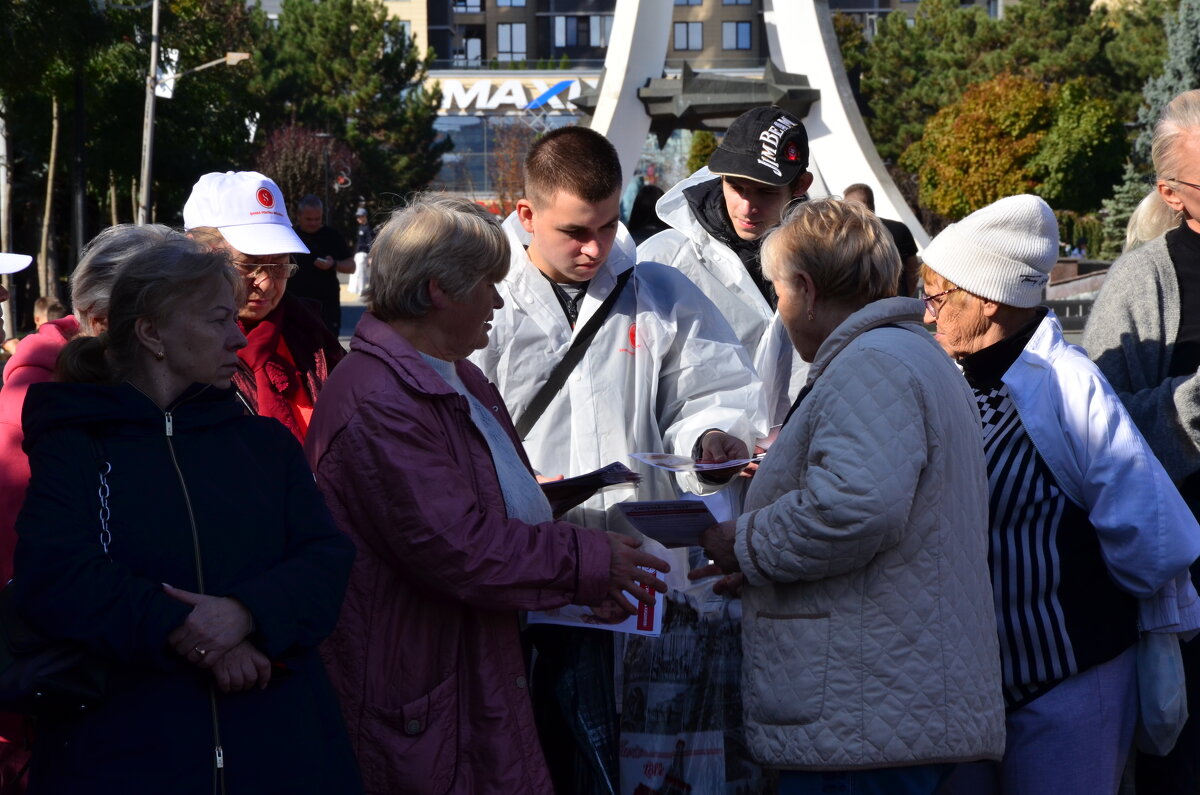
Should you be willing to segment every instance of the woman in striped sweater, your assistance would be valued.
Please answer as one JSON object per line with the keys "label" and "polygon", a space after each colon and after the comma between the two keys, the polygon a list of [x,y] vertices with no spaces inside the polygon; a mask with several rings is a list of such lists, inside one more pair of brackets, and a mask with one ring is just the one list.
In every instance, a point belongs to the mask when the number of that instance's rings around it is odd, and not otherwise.
{"label": "woman in striped sweater", "polygon": [[1039,198],[1027,195],[1004,198],[945,229],[924,252],[923,276],[927,323],[936,324],[938,342],[960,365],[975,394],[981,418],[990,491],[990,560],[1008,718],[1006,756],[985,787],[974,781],[962,792],[1116,794],[1138,717],[1134,646],[1140,630],[1180,631],[1181,617],[1159,612],[1165,593],[1191,589],[1187,566],[1200,554],[1200,528],[1110,386],[1082,350],[1065,342],[1054,312],[1038,305],[1059,250],[1057,224],[1051,209]]}

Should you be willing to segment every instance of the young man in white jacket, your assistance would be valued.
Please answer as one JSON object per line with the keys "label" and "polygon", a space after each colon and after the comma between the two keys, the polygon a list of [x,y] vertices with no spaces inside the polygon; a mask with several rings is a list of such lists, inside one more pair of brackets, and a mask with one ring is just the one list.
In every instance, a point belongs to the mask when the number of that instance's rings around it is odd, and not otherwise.
{"label": "young man in white jacket", "polygon": [[670,474],[629,459],[632,452],[664,452],[718,461],[744,456],[749,444],[766,432],[757,378],[745,352],[723,317],[701,291],[675,271],[653,262],[635,266],[632,240],[617,219],[621,173],[615,150],[605,138],[585,128],[573,127],[552,131],[532,147],[526,161],[526,195],[504,224],[513,251],[510,272],[498,287],[506,305],[496,311],[488,347],[471,358],[496,384],[519,425],[537,391],[611,293],[621,290],[578,364],[523,438],[533,466],[544,475],[579,475],[618,460],[639,471],[643,479],[638,489],[613,489],[593,497],[566,515],[569,521],[606,530],[622,500],[674,499],[681,489],[705,494],[717,487],[688,474],[673,484]]}
{"label": "young man in white jacket", "polygon": [[780,223],[785,206],[794,199],[804,196],[814,179],[807,170],[809,151],[806,131],[800,119],[776,106],[754,108],[735,119],[707,166],[675,186],[656,203],[659,217],[673,228],[657,234],[638,247],[638,262],[652,261],[667,264],[683,273],[709,297],[733,328],[761,378],[772,424],[780,424],[805,378],[808,366],[797,356],[775,312],[776,299],[769,282],[762,276],[758,253],[763,237]]}
{"label": "young man in white jacket", "polygon": [[[744,457],[753,441],[766,433],[760,385],[749,359],[727,322],[701,291],[678,271],[654,262],[635,266],[635,246],[617,217],[622,174],[617,152],[602,135],[580,126],[551,131],[532,146],[526,159],[525,196],[504,224],[513,251],[510,271],[498,288],[505,304],[495,312],[488,347],[470,357],[498,387],[522,435],[532,465],[543,475],[579,475],[619,460],[642,474],[640,486],[602,491],[563,518],[592,528],[617,530],[625,526],[615,506],[625,500],[677,499],[682,489],[704,493],[720,486],[687,475],[674,482],[669,472],[645,466],[629,457],[632,452],[663,452],[715,461]],[[615,777],[617,764],[610,633],[535,626],[537,659],[532,678],[532,693],[539,717],[539,730],[557,789],[585,793]],[[603,318],[585,353],[539,415],[527,418],[531,402],[576,340],[587,335],[591,319]],[[686,585],[687,550],[677,550],[667,579],[672,588]],[[562,703],[564,689],[579,695]]]}

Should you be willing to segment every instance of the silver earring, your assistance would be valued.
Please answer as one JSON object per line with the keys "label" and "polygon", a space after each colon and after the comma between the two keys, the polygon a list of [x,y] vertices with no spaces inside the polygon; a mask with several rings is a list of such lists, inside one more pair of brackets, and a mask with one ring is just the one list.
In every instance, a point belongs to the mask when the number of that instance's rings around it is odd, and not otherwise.
{"label": "silver earring", "polygon": [[158,351],[154,354],[156,361],[163,361],[165,357],[165,353],[162,351]]}
{"label": "silver earring", "polygon": [[809,308],[807,314],[807,318],[810,322],[815,320],[815,315],[812,308]]}

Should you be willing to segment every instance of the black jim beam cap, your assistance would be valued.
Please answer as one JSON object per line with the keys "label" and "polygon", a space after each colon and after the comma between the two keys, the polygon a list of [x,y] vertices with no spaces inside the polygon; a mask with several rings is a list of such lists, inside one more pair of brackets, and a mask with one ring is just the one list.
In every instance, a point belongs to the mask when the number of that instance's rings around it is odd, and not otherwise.
{"label": "black jim beam cap", "polygon": [[804,125],[797,117],[775,106],[752,109],[738,117],[729,127],[722,142],[710,157],[709,168],[712,173],[724,176],[739,177],[770,185],[789,185],[802,173],[807,170],[809,154],[808,138]]}

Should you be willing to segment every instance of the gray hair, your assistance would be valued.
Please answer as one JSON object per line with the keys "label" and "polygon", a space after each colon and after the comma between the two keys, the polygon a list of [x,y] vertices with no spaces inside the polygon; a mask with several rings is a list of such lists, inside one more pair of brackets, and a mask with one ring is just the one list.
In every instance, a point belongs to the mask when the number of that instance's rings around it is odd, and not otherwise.
{"label": "gray hair", "polygon": [[[1171,181],[1179,177],[1181,169],[1185,164],[1185,156],[1176,144],[1187,134],[1200,132],[1200,88],[1180,93],[1167,104],[1154,128],[1151,149],[1151,155],[1157,181]],[[1130,248],[1130,242],[1141,236],[1142,241],[1148,239],[1144,235],[1157,228],[1159,234],[1178,224],[1181,214],[1170,208],[1155,191],[1157,202],[1147,197],[1138,208],[1127,229],[1126,249]],[[1136,218],[1142,228],[1135,233],[1132,226]]]}
{"label": "gray hair", "polygon": [[83,335],[94,336],[99,332],[93,321],[108,318],[112,285],[121,268],[141,250],[170,239],[183,238],[181,234],[165,226],[156,224],[140,226],[121,224],[105,229],[89,242],[70,278],[72,308]]}
{"label": "gray hair", "polygon": [[1180,214],[1171,209],[1163,200],[1157,189],[1153,188],[1140,202],[1131,215],[1127,225],[1124,251],[1128,251],[1155,238],[1179,224]]}
{"label": "gray hair", "polygon": [[767,234],[761,248],[762,273],[772,281],[796,279],[800,270],[808,273],[820,294],[832,303],[858,308],[878,299],[896,295],[901,268],[898,252],[891,236],[876,216],[860,202],[823,198],[795,204],[786,214],[781,225]]}
{"label": "gray hair", "polygon": [[81,336],[71,341],[61,353],[56,368],[58,379],[69,382],[115,382],[128,377],[138,366],[139,342],[136,331],[137,320],[144,317],[162,323],[207,285],[223,280],[232,288],[236,306],[241,304],[244,294],[244,282],[229,265],[226,253],[212,251],[204,245],[176,232],[144,245],[136,246],[128,255],[111,283],[111,304],[107,330],[96,337]]}
{"label": "gray hair", "polygon": [[475,202],[451,196],[419,194],[408,205],[396,210],[378,232],[371,248],[372,282],[366,293],[367,306],[373,315],[386,322],[398,319],[423,317],[432,306],[429,285],[433,279],[453,300],[462,300],[483,279],[500,282],[508,272],[510,251],[507,239],[498,219]]}
{"label": "gray hair", "polygon": [[303,211],[309,209],[315,209],[323,211],[323,203],[321,199],[314,194],[307,194],[299,202],[297,206],[299,211]]}

